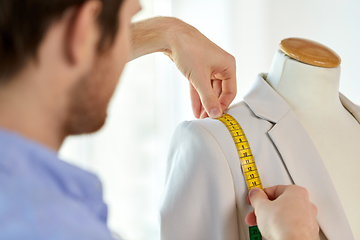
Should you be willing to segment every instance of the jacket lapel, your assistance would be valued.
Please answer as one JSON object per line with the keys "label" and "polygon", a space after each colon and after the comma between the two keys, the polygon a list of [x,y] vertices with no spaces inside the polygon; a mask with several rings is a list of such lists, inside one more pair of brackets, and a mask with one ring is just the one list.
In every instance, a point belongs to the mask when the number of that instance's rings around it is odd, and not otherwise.
{"label": "jacket lapel", "polygon": [[[288,171],[294,183],[307,189],[309,193],[311,202],[317,206],[318,210],[318,222],[322,230],[328,239],[354,239],[348,222],[340,200],[331,179],[323,162],[314,144],[304,128],[294,113],[286,102],[260,75],[256,80],[252,90],[244,98],[245,101],[257,117],[274,123],[273,127],[268,133],[271,139],[282,157],[284,164]],[[359,109],[355,107],[353,111],[358,113]],[[351,106],[347,101],[346,105]]]}
{"label": "jacket lapel", "polygon": [[292,178],[294,183],[307,189],[310,195],[310,200],[318,207],[318,222],[322,230],[328,239],[354,239],[340,200],[334,187],[332,181],[322,160],[317,150],[308,134],[293,112],[289,112],[269,131],[269,135],[280,153],[285,164]]}
{"label": "jacket lapel", "polygon": [[360,106],[358,106],[353,103],[349,100],[342,94],[340,92],[340,99],[344,107],[353,115],[356,120],[360,123]]}

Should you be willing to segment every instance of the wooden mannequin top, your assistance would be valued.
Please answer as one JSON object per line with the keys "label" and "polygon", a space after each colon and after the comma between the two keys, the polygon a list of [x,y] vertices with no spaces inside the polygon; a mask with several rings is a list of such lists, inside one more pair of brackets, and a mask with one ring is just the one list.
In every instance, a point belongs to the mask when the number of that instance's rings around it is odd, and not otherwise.
{"label": "wooden mannequin top", "polygon": [[[318,44],[312,44],[312,55],[305,55],[308,48],[302,48],[290,47],[286,50],[289,55],[279,50],[276,53],[266,80],[287,102],[307,131],[314,143],[328,170],[341,201],[351,227],[355,239],[360,239],[360,229],[358,225],[360,221],[360,194],[357,188],[360,184],[360,174],[358,174],[360,167],[360,163],[359,159],[360,153],[360,124],[356,120],[343,106],[339,98],[339,89],[341,66],[329,68],[315,66],[315,63],[310,63],[309,59],[328,59],[328,55],[322,55],[324,47]],[[288,42],[294,40],[284,40],[281,45],[282,46]],[[305,45],[306,40],[299,40],[303,42],[299,45]],[[320,46],[320,51],[315,50],[316,46]],[[298,60],[293,59],[290,55],[297,57]],[[326,239],[325,236],[321,236],[321,240]],[[312,56],[305,59],[304,56]]]}
{"label": "wooden mannequin top", "polygon": [[331,49],[326,46],[311,40],[299,38],[288,38],[281,41],[279,45],[281,50],[287,55],[301,62],[309,64],[314,66],[328,68],[333,68],[339,66],[341,63],[341,59],[339,55]]}

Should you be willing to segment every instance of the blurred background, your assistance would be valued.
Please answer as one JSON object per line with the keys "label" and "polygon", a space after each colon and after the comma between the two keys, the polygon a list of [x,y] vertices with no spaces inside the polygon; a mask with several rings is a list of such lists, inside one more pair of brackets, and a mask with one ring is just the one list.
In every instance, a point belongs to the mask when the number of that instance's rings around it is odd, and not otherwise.
{"label": "blurred background", "polygon": [[[103,183],[105,200],[109,206],[109,225],[112,230],[123,236],[125,240],[159,240],[158,205],[164,183],[167,151],[171,136],[177,124],[185,120],[193,120],[187,80],[177,70],[174,64],[164,55],[159,53],[143,57],[128,64],[108,111],[109,115],[106,126],[97,134],[68,138],[60,153],[63,159],[98,174]],[[218,45],[236,57],[237,63],[238,95],[234,102],[242,101],[242,96],[248,91],[258,73],[268,71],[280,40],[290,37],[300,37],[312,39],[330,47],[342,57],[342,74],[340,91],[355,103],[360,104],[360,77],[358,73],[360,66],[360,2],[356,0],[305,0],[299,1],[275,0],[141,0],[143,10],[136,16],[135,21],[161,15],[177,17],[194,26]]]}

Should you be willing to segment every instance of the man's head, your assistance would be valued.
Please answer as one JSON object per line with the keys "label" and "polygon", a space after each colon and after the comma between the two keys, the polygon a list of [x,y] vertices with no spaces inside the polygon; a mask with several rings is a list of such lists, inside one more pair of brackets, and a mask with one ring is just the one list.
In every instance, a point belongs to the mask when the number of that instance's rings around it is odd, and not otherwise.
{"label": "man's head", "polygon": [[[49,114],[56,115],[58,123],[64,132],[64,135],[86,133],[98,130],[104,124],[108,103],[113,93],[125,64],[129,60],[130,42],[130,20],[140,7],[138,0],[0,0],[0,89],[13,88],[22,84],[34,90],[34,99],[44,95],[44,108],[48,107]],[[48,97],[46,92],[52,93],[52,100]]]}
{"label": "man's head", "polygon": [[[4,82],[10,78],[23,67],[28,59],[32,57],[36,57],[37,51],[41,41],[52,24],[63,16],[67,9],[80,7],[86,0],[57,0],[53,1],[39,0],[0,0],[0,82]],[[120,7],[123,0],[102,0],[103,6],[98,18],[99,25],[102,30],[102,39],[99,45],[102,46],[111,43],[114,39],[118,29],[118,23],[117,18]]]}

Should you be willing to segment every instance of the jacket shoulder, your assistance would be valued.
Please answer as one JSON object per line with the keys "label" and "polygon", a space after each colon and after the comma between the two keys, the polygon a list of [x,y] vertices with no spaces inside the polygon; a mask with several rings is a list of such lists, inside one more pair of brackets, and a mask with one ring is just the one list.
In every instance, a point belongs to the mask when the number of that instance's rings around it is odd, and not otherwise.
{"label": "jacket shoulder", "polygon": [[165,240],[190,239],[188,240],[203,239],[215,239],[215,236],[224,236],[224,239],[234,240],[239,239],[238,232],[234,186],[231,172],[226,158],[217,140],[207,128],[202,125],[202,122],[210,122],[210,124],[222,123],[218,120],[206,119],[202,120],[189,121],[181,123],[176,129],[171,142],[168,159],[166,183],[162,198],[160,210],[161,222],[161,239]]}

